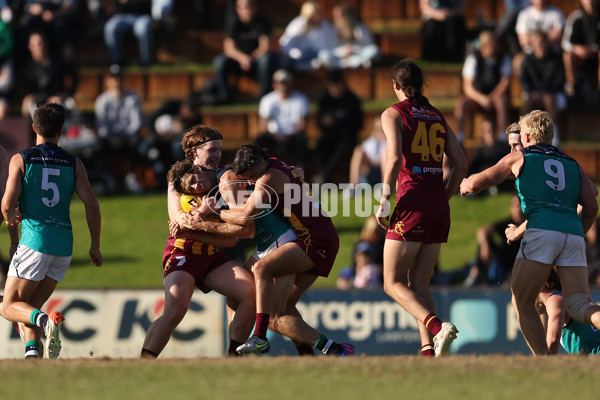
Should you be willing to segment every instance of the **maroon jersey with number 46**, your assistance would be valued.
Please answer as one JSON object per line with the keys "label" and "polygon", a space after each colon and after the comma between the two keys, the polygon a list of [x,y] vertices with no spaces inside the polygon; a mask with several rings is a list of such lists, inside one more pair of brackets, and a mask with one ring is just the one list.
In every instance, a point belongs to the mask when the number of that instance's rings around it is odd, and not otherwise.
{"label": "maroon jersey with number 46", "polygon": [[389,107],[399,112],[403,121],[404,129],[402,135],[402,163],[397,181],[396,204],[401,207],[416,210],[444,211],[449,209],[444,185],[442,168],[445,145],[448,133],[446,121],[441,112],[434,107],[420,105],[408,100],[404,100]]}

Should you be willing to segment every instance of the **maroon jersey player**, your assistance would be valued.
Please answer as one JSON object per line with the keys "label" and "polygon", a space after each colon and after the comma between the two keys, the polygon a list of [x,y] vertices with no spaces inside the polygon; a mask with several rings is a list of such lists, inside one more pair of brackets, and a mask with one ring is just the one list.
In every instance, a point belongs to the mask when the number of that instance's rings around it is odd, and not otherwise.
{"label": "maroon jersey player", "polygon": [[256,283],[257,315],[254,335],[237,349],[240,354],[268,352],[270,346],[266,336],[267,329],[287,336],[296,343],[314,347],[326,354],[341,356],[350,356],[355,353],[352,345],[335,343],[311,327],[301,318],[296,306],[297,301],[319,276],[328,277],[339,249],[339,238],[331,219],[325,213],[317,201],[308,195],[308,188],[303,180],[286,164],[275,158],[269,158],[260,147],[252,145],[245,145],[237,151],[233,164],[234,173],[256,185],[243,207],[221,212],[221,218],[226,221],[238,218],[251,218],[259,213],[262,205],[268,204],[283,217],[288,219],[293,226],[298,239],[281,246],[253,265],[252,269]]}
{"label": "maroon jersey player", "polygon": [[[384,251],[384,291],[417,319],[421,338],[421,354],[426,356],[446,354],[450,345],[458,330],[453,324],[441,321],[435,314],[435,305],[429,289],[429,284],[442,243],[447,241],[450,224],[449,199],[457,190],[467,170],[467,162],[458,141],[439,110],[432,106],[422,92],[424,81],[421,69],[409,58],[398,62],[392,69],[392,85],[399,102],[384,111],[381,118],[387,144],[388,155],[383,177],[383,190],[381,204],[376,216],[380,225],[387,229]],[[444,154],[450,159],[452,170],[445,186],[442,168]],[[389,221],[389,199],[396,179],[396,205]]]}

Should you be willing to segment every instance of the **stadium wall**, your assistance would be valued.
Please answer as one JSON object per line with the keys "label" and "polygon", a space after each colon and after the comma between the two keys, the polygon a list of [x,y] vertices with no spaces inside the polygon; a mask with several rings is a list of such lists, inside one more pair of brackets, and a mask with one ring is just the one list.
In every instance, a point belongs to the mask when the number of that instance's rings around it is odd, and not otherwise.
{"label": "stadium wall", "polygon": [[[44,307],[46,311],[61,311],[66,319],[61,334],[63,345],[60,358],[87,358],[91,357],[138,358],[147,329],[151,322],[161,314],[164,304],[164,292],[160,290],[57,290]],[[356,344],[357,354],[378,355],[416,354],[420,346],[418,329],[415,320],[381,291],[343,291],[314,289],[305,294],[298,307],[307,322],[320,331],[337,341]],[[459,354],[530,354],[519,328],[517,319],[510,301],[510,291],[503,289],[433,289],[433,296],[438,308],[438,314],[442,319],[454,321],[460,332],[450,351]],[[217,357],[225,354],[227,339],[223,297],[213,293],[205,295],[196,290],[188,313],[160,357]],[[0,359],[23,358],[23,345],[11,323],[2,319],[0,323]],[[296,350],[289,340],[273,334],[270,355],[294,355]],[[593,299],[600,300],[600,291],[592,291]]]}

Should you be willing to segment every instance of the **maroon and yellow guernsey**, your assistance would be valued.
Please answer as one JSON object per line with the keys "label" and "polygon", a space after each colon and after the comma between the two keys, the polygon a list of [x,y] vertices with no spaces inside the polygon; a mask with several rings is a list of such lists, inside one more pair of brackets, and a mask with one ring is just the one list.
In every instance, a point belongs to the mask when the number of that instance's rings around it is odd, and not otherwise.
{"label": "maroon and yellow guernsey", "polygon": [[[271,198],[271,206],[285,218],[289,219],[298,237],[302,238],[308,235],[321,238],[330,237],[338,237],[337,232],[330,217],[326,214],[318,200],[312,197],[310,192],[310,188],[302,178],[295,173],[293,169],[282,161],[276,158],[269,158],[267,168],[278,170],[287,175],[290,181],[290,187],[285,189],[285,192],[295,190],[296,192],[289,196],[292,200],[288,202],[284,194],[280,194]],[[300,199],[300,190],[302,194]]]}
{"label": "maroon and yellow guernsey", "polygon": [[440,211],[449,209],[443,178],[443,172],[442,168],[445,145],[448,133],[445,119],[439,110],[434,107],[421,105],[405,100],[390,106],[400,113],[404,127],[402,135],[402,164],[397,180],[396,204],[402,204],[403,207],[418,210]]}

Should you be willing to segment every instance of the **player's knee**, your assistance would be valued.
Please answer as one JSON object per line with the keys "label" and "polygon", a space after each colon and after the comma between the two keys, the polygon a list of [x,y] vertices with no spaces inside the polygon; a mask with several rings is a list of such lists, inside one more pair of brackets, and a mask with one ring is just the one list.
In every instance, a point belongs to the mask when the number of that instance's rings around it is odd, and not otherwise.
{"label": "player's knee", "polygon": [[269,329],[275,333],[280,334],[284,333],[283,332],[284,318],[284,314],[278,313],[274,313],[270,315],[269,325]]}
{"label": "player's knee", "polygon": [[265,277],[266,271],[266,264],[260,260],[253,265],[252,269],[255,279],[261,279]]}
{"label": "player's knee", "polygon": [[565,300],[565,304],[568,312],[571,317],[578,322],[585,323],[585,316],[586,310],[593,305],[590,303],[588,295],[583,293],[577,293],[570,296]]}

